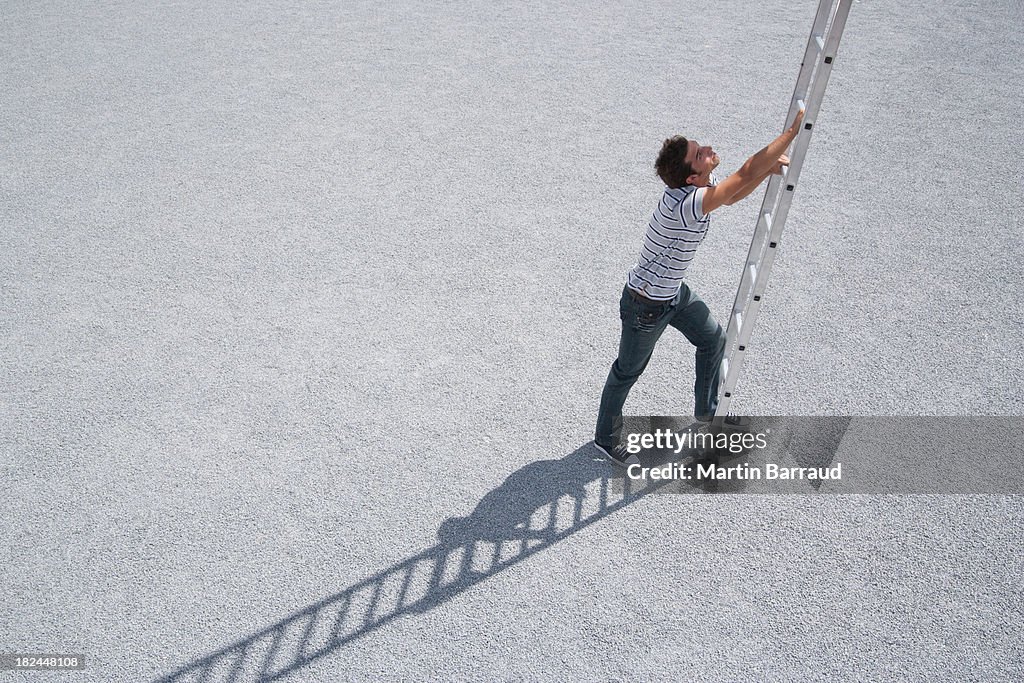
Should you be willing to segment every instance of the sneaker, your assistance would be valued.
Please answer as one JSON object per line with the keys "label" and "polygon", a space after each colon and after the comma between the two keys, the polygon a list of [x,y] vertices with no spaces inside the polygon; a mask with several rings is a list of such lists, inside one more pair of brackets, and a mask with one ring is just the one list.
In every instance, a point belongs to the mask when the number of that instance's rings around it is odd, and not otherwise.
{"label": "sneaker", "polygon": [[602,452],[609,461],[621,467],[627,467],[640,464],[639,458],[634,454],[629,453],[624,445],[619,445],[614,446],[603,445],[595,441],[594,444],[598,450]]}
{"label": "sneaker", "polygon": [[[750,417],[736,415],[729,412],[723,421],[723,426],[735,429],[741,429],[749,427],[751,423]],[[709,416],[696,416],[697,421],[705,423],[711,423],[714,418],[713,414]]]}

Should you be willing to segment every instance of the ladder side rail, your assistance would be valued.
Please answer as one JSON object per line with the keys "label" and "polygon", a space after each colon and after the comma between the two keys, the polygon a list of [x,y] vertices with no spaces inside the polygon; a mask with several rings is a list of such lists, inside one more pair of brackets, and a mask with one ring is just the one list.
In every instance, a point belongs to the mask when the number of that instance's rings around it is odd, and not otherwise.
{"label": "ladder side rail", "polygon": [[[803,104],[805,111],[805,122],[814,82],[821,65],[827,59],[831,62],[845,23],[845,13],[848,13],[851,0],[821,0],[811,29],[785,121],[783,131]],[[795,140],[788,151],[792,165],[782,175],[771,175],[758,216],[768,213],[774,218],[779,203],[784,195],[782,184],[794,185],[803,159],[803,154],[795,154]],[[757,261],[764,254],[764,246],[755,251],[756,240],[752,240],[751,248],[748,254],[748,263]],[[794,176],[793,159],[797,159],[797,172]],[[836,17],[844,16],[843,21],[837,23]],[[828,52],[830,44],[833,50]]]}
{"label": "ladder side rail", "polygon": [[[844,0],[820,0],[808,39],[786,121],[791,121],[801,101],[805,97],[823,46],[818,42],[824,34],[835,9],[835,4]],[[773,215],[781,196],[780,189],[784,177],[773,175],[769,181],[758,216],[758,222],[752,238],[744,268],[745,273],[751,264],[756,265],[762,257],[768,230],[764,228],[764,215]],[[736,338],[739,332],[734,323],[736,313],[742,313],[749,303],[748,298],[743,296],[744,287],[741,280],[727,327],[727,341],[726,356],[730,355]],[[754,287],[750,287],[747,292],[752,292]]]}
{"label": "ladder side rail", "polygon": [[[806,155],[831,72],[834,59],[852,0],[840,0],[839,7],[830,32],[826,40],[822,63],[818,67],[808,95],[805,116],[801,130],[794,141],[790,167],[786,175],[786,187],[779,200],[772,217],[772,229],[769,235],[769,247],[774,251],[778,247]],[[754,289],[755,296],[763,296],[766,289],[770,267],[762,268],[763,277],[759,277]]]}
{"label": "ladder side rail", "polygon": [[727,341],[726,354],[728,355],[733,346],[739,332],[736,322],[736,314],[748,310],[755,292],[757,282],[762,276],[763,270],[760,262],[763,257],[764,246],[768,241],[771,230],[771,221],[769,216],[762,212],[758,217],[751,245],[744,266],[727,327]]}
{"label": "ladder side rail", "polygon": [[[731,404],[732,396],[760,307],[796,186],[842,35],[853,0],[838,0],[826,32],[820,24],[832,14],[833,4],[830,0],[821,0],[791,102],[789,115],[786,120],[790,121],[802,104],[805,108],[805,116],[802,129],[792,144],[791,164],[782,176],[773,176],[766,191],[728,326],[726,352],[719,392],[719,403],[713,421],[714,426],[721,426]],[[812,68],[808,69],[807,59],[812,53],[815,57]],[[751,287],[748,280],[753,265],[755,276]],[[766,236],[761,228],[764,222],[770,225]],[[779,188],[784,181],[786,189],[780,193]]]}

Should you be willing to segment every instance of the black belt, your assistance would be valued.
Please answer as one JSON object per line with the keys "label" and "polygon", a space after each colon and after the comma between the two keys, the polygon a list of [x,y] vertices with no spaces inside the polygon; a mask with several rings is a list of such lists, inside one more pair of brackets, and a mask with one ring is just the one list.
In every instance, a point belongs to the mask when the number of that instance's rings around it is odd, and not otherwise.
{"label": "black belt", "polygon": [[626,288],[633,299],[641,303],[653,306],[657,306],[665,304],[669,302],[669,300],[663,300],[659,301],[650,299],[627,286]]}

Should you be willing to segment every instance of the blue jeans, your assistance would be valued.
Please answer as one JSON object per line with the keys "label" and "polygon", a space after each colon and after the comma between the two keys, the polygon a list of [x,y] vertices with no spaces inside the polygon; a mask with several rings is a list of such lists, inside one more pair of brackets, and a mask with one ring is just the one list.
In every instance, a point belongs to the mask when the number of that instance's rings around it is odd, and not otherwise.
{"label": "blue jeans", "polygon": [[635,299],[625,286],[620,301],[620,315],[622,326],[618,356],[611,368],[602,394],[595,437],[598,443],[612,445],[618,444],[623,406],[630,390],[647,366],[656,343],[667,326],[671,325],[682,333],[696,348],[696,370],[694,415],[700,417],[712,416],[717,408],[721,363],[725,352],[726,336],[720,325],[714,320],[707,306],[684,282],[677,294],[670,302],[650,303]]}

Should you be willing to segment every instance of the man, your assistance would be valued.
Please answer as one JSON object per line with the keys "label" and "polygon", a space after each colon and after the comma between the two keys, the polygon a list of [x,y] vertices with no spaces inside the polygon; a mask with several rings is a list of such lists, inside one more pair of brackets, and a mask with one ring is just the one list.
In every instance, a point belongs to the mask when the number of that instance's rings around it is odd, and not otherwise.
{"label": "man", "polygon": [[[619,303],[622,328],[617,359],[612,366],[602,394],[594,442],[612,463],[625,466],[639,462],[618,440],[623,406],[629,391],[646,368],[658,339],[669,324],[681,332],[696,347],[695,416],[699,421],[710,422],[718,406],[719,376],[727,338],[703,301],[684,282],[685,272],[708,228],[711,213],[722,206],[732,205],[746,197],[772,173],[781,173],[781,167],[790,163],[784,153],[797,134],[804,114],[801,109],[790,127],[719,184],[713,172],[721,160],[712,148],[680,136],[665,140],[654,167],[667,187],[648,224],[637,264],[630,271]],[[730,415],[725,422],[731,426],[742,426],[748,420]]]}

